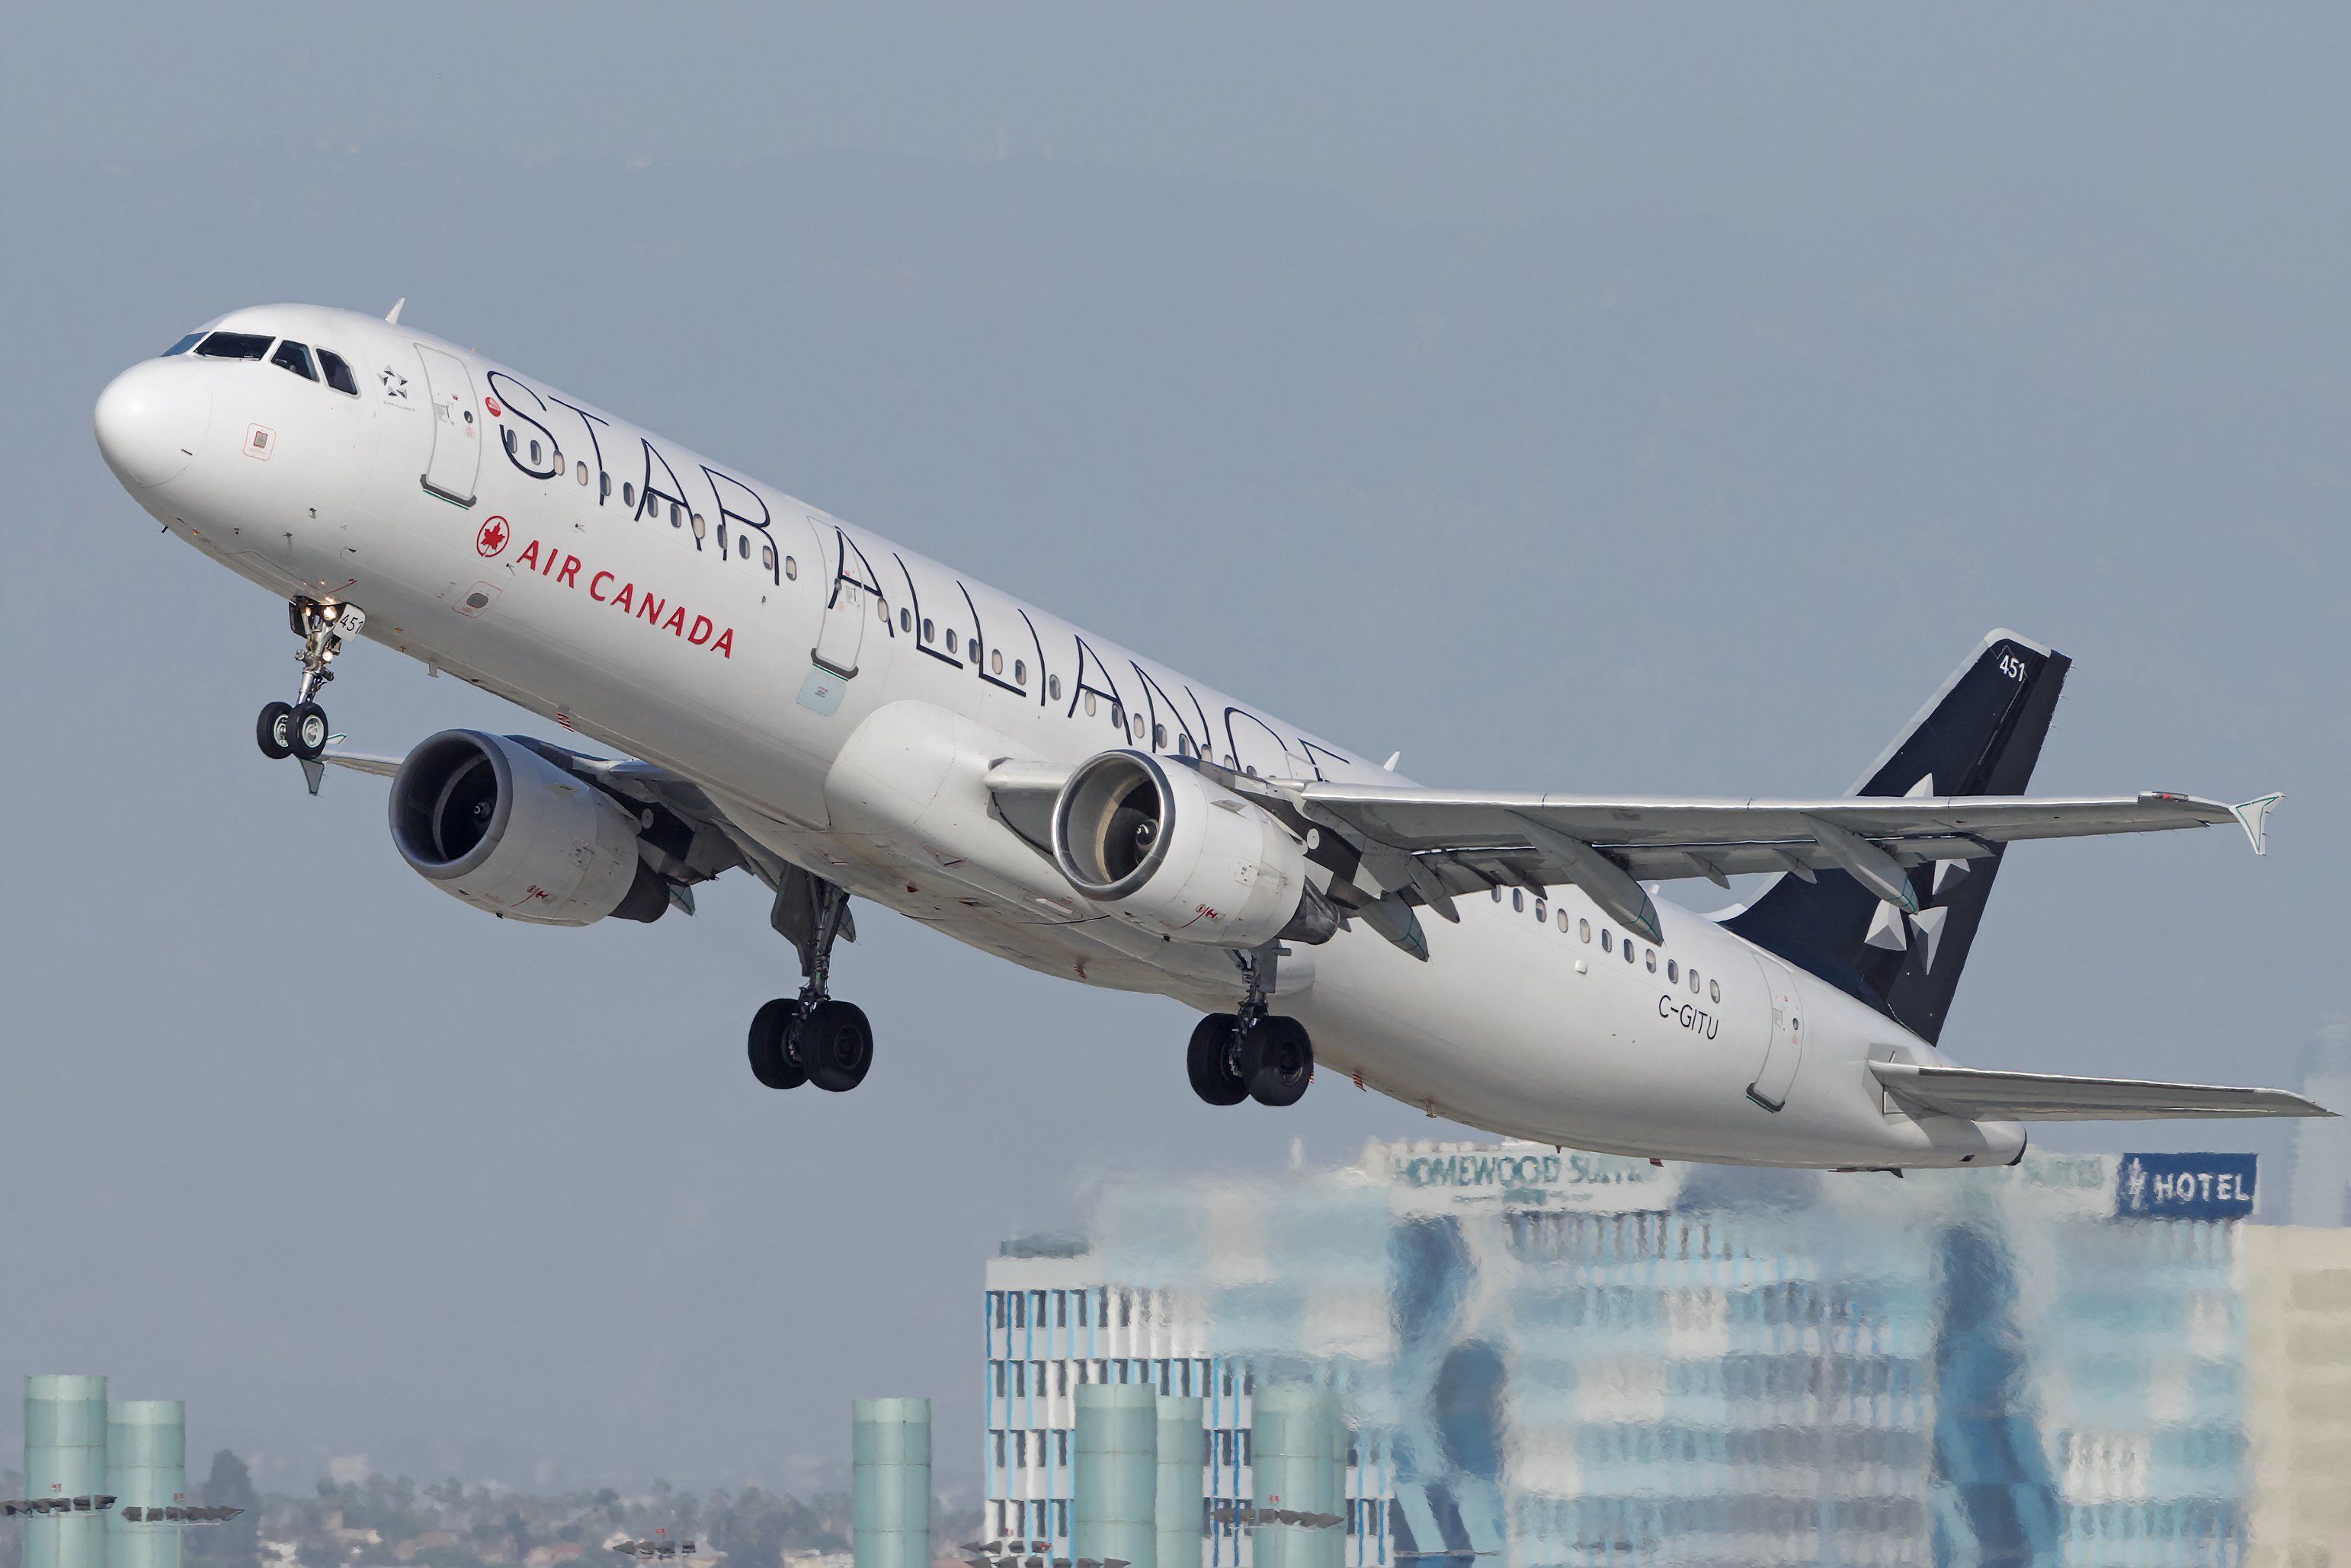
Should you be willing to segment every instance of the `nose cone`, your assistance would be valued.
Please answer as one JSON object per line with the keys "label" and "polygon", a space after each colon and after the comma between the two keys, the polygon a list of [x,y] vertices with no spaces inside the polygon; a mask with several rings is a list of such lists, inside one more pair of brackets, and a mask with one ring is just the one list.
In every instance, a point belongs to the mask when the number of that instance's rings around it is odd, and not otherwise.
{"label": "nose cone", "polygon": [[163,484],[185,469],[201,448],[211,417],[211,396],[201,376],[193,368],[175,359],[144,361],[123,372],[105,388],[95,408],[95,427],[98,443],[108,464],[126,486],[141,489]]}

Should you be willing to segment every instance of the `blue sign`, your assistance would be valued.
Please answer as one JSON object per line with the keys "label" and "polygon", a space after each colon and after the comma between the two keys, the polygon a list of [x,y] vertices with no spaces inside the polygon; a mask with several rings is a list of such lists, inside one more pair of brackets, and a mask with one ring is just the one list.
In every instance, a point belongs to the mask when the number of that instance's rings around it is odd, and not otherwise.
{"label": "blue sign", "polygon": [[2117,1166],[2116,1212],[2118,1217],[2187,1219],[2225,1219],[2247,1218],[2252,1211],[2256,1188],[2256,1155],[2250,1154],[2195,1153],[2188,1154],[2126,1154]]}

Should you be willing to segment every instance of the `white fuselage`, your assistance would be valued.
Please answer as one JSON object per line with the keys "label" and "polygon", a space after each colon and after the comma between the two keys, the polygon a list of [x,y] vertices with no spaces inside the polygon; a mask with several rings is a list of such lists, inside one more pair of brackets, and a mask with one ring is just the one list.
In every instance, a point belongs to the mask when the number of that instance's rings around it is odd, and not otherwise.
{"label": "white fuselage", "polygon": [[[1226,1011],[1240,998],[1242,972],[1227,951],[1146,938],[1085,904],[1049,862],[991,816],[979,777],[1006,757],[1072,764],[1113,747],[1199,754],[1262,776],[1397,781],[1349,751],[507,368],[415,330],[345,311],[287,305],[237,311],[215,325],[332,350],[357,372],[356,397],[266,362],[176,356],[132,367],[154,422],[107,447],[126,486],[167,529],[273,593],[357,603],[371,638],[702,786],[741,830],[768,850],[871,900],[1040,971]],[[1547,1142],[1661,1157],[1831,1166],[1999,1164],[2020,1153],[2022,1129],[1892,1109],[1865,1064],[1873,1053],[1939,1062],[1932,1049],[1879,1012],[1782,963],[1704,916],[1661,903],[1662,942],[1635,942],[1577,890],[1562,886],[1546,902],[1513,893],[1461,900],[1458,925],[1424,912],[1425,964],[1360,924],[1281,960],[1275,1007],[1311,1030],[1326,1094],[1350,1079],[1451,1120]],[[1748,1093],[1759,1080],[1785,1085],[1781,1111]]]}

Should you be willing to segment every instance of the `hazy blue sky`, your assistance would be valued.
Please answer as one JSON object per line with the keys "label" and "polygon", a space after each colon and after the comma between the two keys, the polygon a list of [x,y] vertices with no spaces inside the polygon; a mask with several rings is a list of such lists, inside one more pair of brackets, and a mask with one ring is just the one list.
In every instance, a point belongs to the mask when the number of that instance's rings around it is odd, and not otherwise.
{"label": "hazy blue sky", "polygon": [[[488,922],[414,879],[387,843],[378,781],[338,776],[318,801],[252,748],[251,714],[294,674],[279,607],[149,527],[97,458],[89,408],[115,370],[234,305],[291,298],[383,309],[496,355],[1151,652],[1435,783],[1699,793],[1839,789],[1987,627],[2013,625],[2078,660],[2038,786],[2289,793],[2262,863],[2231,834],[2027,847],[2011,857],[1943,1044],[1977,1063],[2278,1082],[2344,998],[2339,873],[2351,839],[2345,700],[2351,319],[2343,15],[2141,7],[1610,11],[1530,8],[699,8],[674,25],[639,7],[15,6],[0,14],[5,467],[16,482],[0,593],[14,855],[5,921],[7,1093],[0,1102],[0,1371],[110,1371],[120,1394],[189,1397],[196,1448],[230,1440],[297,1485],[330,1452],[478,1474],[803,1479],[840,1458],[853,1393],[933,1395],[942,1483],[974,1481],[979,1262],[1008,1230],[1069,1224],[1108,1165],[1263,1170],[1443,1127],[1326,1082],[1292,1113],[1207,1111],[1184,1088],[1179,1008],[1045,981],[874,913],[838,979],[875,1018],[881,1064],[852,1097],[757,1092],[743,1064],[743,1021],[796,975],[752,884],[715,888],[696,920],[563,933]],[[333,713],[358,747],[392,751],[452,723],[526,728],[521,715],[371,646],[339,665]],[[2051,1145],[2284,1148],[2264,1129],[2048,1131]]]}

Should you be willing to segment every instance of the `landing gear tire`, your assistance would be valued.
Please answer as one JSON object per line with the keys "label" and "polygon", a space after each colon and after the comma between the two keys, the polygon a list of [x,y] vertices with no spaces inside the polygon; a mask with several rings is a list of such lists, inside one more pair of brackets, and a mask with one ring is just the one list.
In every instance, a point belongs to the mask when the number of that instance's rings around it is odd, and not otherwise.
{"label": "landing gear tire", "polygon": [[799,1061],[806,1067],[808,1082],[830,1092],[845,1092],[858,1086],[865,1077],[872,1060],[872,1034],[863,1011],[852,1003],[829,999],[818,1002],[800,1021],[794,1041]]}
{"label": "landing gear tire", "polygon": [[281,701],[272,701],[261,709],[256,723],[256,741],[264,756],[273,760],[283,759],[293,755],[293,706]]}
{"label": "landing gear tire", "polygon": [[315,702],[306,701],[293,706],[287,737],[293,756],[304,760],[314,760],[321,755],[331,730],[324,709]]}
{"label": "landing gear tire", "polygon": [[1238,1066],[1250,1097],[1269,1107],[1282,1107],[1296,1103],[1304,1095],[1312,1075],[1313,1057],[1308,1031],[1293,1019],[1268,1016],[1254,1022],[1241,1037]]}
{"label": "landing gear tire", "polygon": [[1229,1013],[1207,1015],[1196,1025],[1187,1048],[1186,1065],[1192,1089],[1203,1102],[1215,1106],[1233,1106],[1249,1096],[1249,1085],[1240,1073],[1238,1016]]}
{"label": "landing gear tire", "polygon": [[759,1083],[772,1090],[789,1090],[807,1082],[809,1074],[791,1048],[791,1037],[801,1012],[797,999],[777,998],[763,1005],[755,1015],[748,1034],[748,1056],[752,1072]]}

